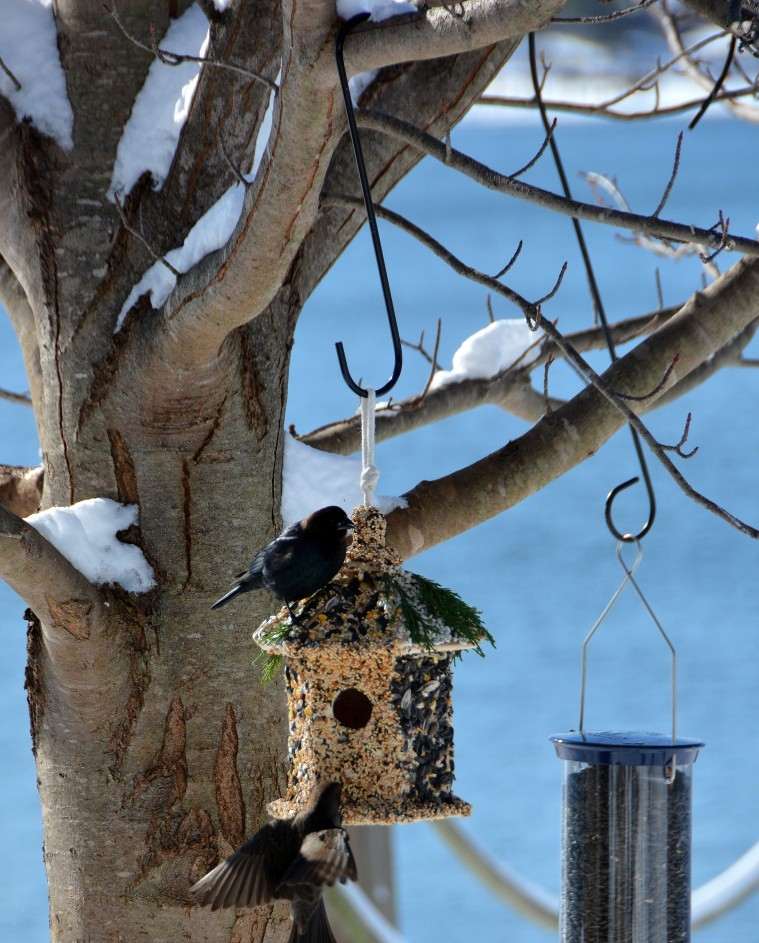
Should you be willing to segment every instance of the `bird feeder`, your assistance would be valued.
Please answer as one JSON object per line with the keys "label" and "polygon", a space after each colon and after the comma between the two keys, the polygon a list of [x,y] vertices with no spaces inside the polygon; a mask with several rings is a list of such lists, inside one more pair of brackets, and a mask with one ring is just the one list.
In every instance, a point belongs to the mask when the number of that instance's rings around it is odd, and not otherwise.
{"label": "bird feeder", "polygon": [[385,519],[377,509],[362,507],[353,512],[355,532],[345,565],[333,582],[304,602],[293,623],[285,608],[261,625],[253,637],[267,654],[284,657],[289,713],[289,771],[287,795],[271,803],[268,811],[277,818],[290,818],[304,806],[315,784],[336,780],[342,782],[342,808],[345,824],[384,824],[471,814],[471,806],[451,793],[454,777],[452,702],[452,661],[462,650],[476,648],[485,635],[477,614],[453,594],[400,568],[400,560],[385,544]]}
{"label": "bird feeder", "polygon": [[560,936],[561,943],[687,943],[690,939],[692,766],[703,743],[654,734],[574,733],[552,737],[558,755],[564,762]]}
{"label": "bird feeder", "polygon": [[[552,737],[556,752],[564,762],[560,943],[686,943],[690,940],[692,768],[703,742],[676,737],[676,650],[634,576],[643,555],[639,545],[631,567],[625,562],[620,542],[616,554],[625,576],[582,643],[579,730]],[[671,654],[671,734],[602,732],[593,734],[584,730],[588,645],[628,584],[633,588]]]}

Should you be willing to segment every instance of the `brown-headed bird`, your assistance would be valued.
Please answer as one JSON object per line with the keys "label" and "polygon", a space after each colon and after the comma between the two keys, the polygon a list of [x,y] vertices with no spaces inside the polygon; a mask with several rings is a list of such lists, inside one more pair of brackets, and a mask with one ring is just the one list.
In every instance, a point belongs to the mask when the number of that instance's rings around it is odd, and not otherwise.
{"label": "brown-headed bird", "polygon": [[290,820],[275,820],[266,825],[232,855],[217,866],[191,888],[190,892],[199,904],[215,910],[227,907],[254,907],[282,898],[291,902],[293,922],[289,943],[335,943],[322,898],[323,887],[358,879],[356,867],[346,831],[341,828],[340,783],[333,782],[314,789],[307,808]]}
{"label": "brown-headed bird", "polygon": [[336,506],[328,506],[316,511],[303,520],[291,526],[255,554],[248,570],[236,576],[234,587],[214,603],[211,608],[215,609],[225,605],[241,593],[262,589],[268,589],[287,604],[307,597],[323,587],[336,575],[343,563],[354,525],[342,509]]}

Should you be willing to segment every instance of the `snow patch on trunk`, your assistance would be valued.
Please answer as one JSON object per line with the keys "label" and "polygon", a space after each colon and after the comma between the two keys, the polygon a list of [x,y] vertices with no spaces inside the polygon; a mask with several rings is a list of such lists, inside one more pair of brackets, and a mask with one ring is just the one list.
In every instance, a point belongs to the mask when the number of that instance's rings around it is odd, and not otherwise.
{"label": "snow patch on trunk", "polygon": [[[153,179],[153,188],[157,190],[162,187],[172,162],[180,135],[188,115],[199,77],[200,63],[188,62],[175,66],[167,65],[156,58],[150,68],[144,84],[136,98],[119,143],[108,195],[110,199],[127,195],[144,172],[149,171]],[[207,18],[198,5],[194,3],[182,16],[172,22],[159,44],[160,48],[178,54],[202,56],[206,54],[209,38],[209,28]]]}
{"label": "snow patch on trunk", "polygon": [[11,102],[19,121],[29,119],[39,131],[51,137],[65,150],[73,149],[73,112],[68,98],[64,73],[60,61],[57,42],[57,32],[51,0],[2,0],[0,18],[0,57],[21,86],[18,90],[12,79],[0,68],[0,94]]}
{"label": "snow patch on trunk", "polygon": [[144,593],[155,585],[154,573],[139,547],[119,541],[116,533],[137,523],[139,511],[137,505],[122,505],[110,499],[95,498],[82,501],[68,507],[54,507],[30,516],[24,519],[52,544],[79,571],[91,582],[97,584],[117,583],[129,592]]}
{"label": "snow patch on trunk", "polygon": [[[453,355],[451,370],[436,370],[430,386],[431,390],[468,379],[487,379],[495,376],[514,364],[533,344],[542,338],[542,331],[533,332],[524,319],[503,319],[494,321],[465,339]],[[527,364],[537,357],[537,348],[526,355],[522,363]]]}
{"label": "snow patch on trunk", "polygon": [[[349,513],[363,501],[359,481],[361,470],[361,461],[359,457],[337,455],[315,449],[288,435],[285,440],[281,510],[284,525],[288,526],[302,519],[321,507],[337,504]],[[375,500],[376,506],[385,514],[399,507],[407,507],[405,498],[376,495]]]}
{"label": "snow patch on trunk", "polygon": [[[173,268],[182,274],[188,271],[208,254],[222,248],[229,240],[236,228],[243,210],[245,199],[245,188],[241,182],[230,187],[222,196],[193,226],[183,244],[167,253],[165,258]],[[177,277],[162,261],[156,261],[143,275],[137,284],[132,288],[119,313],[114,330],[114,334],[120,330],[129,311],[142,295],[149,293],[152,307],[159,308],[164,304],[176,285]],[[271,135],[275,97],[272,93],[257,136],[252,168],[245,178],[249,182],[254,179]]]}
{"label": "snow patch on trunk", "polygon": [[372,21],[377,22],[406,13],[413,13],[418,12],[417,6],[405,0],[337,0],[336,6],[338,15],[342,20],[347,20],[361,13],[370,13]]}

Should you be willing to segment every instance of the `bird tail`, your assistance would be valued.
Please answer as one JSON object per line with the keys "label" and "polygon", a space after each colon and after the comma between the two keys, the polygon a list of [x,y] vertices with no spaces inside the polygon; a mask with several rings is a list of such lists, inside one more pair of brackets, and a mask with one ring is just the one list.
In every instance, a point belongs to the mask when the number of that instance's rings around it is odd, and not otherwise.
{"label": "bird tail", "polygon": [[288,943],[337,943],[329,924],[323,899],[320,899],[318,904],[306,926],[302,930],[298,928],[297,922],[294,920]]}
{"label": "bird tail", "polygon": [[242,584],[238,584],[212,604],[211,609],[216,609],[225,605],[239,594],[246,591],[246,587]]}

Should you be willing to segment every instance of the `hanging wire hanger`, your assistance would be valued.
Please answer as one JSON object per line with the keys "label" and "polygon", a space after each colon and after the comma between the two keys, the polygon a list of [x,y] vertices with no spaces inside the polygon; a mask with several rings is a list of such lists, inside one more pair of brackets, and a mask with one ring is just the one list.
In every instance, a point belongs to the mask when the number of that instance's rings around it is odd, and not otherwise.
{"label": "hanging wire hanger", "polygon": [[[653,525],[656,514],[656,500],[648,468],[638,434],[633,427],[629,426],[632,439],[646,490],[649,505],[647,519],[637,533],[621,532],[614,523],[612,510],[614,501],[621,492],[631,487],[640,480],[640,476],[633,477],[614,487],[607,496],[605,503],[605,518],[608,528],[617,540],[628,543],[641,540],[650,530]],[[612,362],[617,361],[617,354],[582,229],[579,220],[572,216],[572,221],[582,257],[597,318],[601,325]],[[572,196],[568,181],[559,152],[555,133],[550,133],[550,125],[543,101],[537,71],[534,33],[529,33],[529,54],[531,74],[535,96],[565,197],[571,201]]]}
{"label": "hanging wire hanger", "polygon": [[[345,39],[354,28],[370,18],[370,13],[361,13],[344,22],[338,31],[335,50],[337,68],[344,100],[350,135],[360,182],[386,308],[393,346],[394,364],[390,379],[376,391],[376,395],[382,395],[390,391],[396,383],[400,375],[402,367],[402,347],[385,263],[362,150],[355,118],[352,100],[345,67],[343,50]],[[362,397],[367,397],[369,391],[353,380],[348,367],[343,343],[339,341],[335,344],[341,373],[346,383],[353,392]]]}

